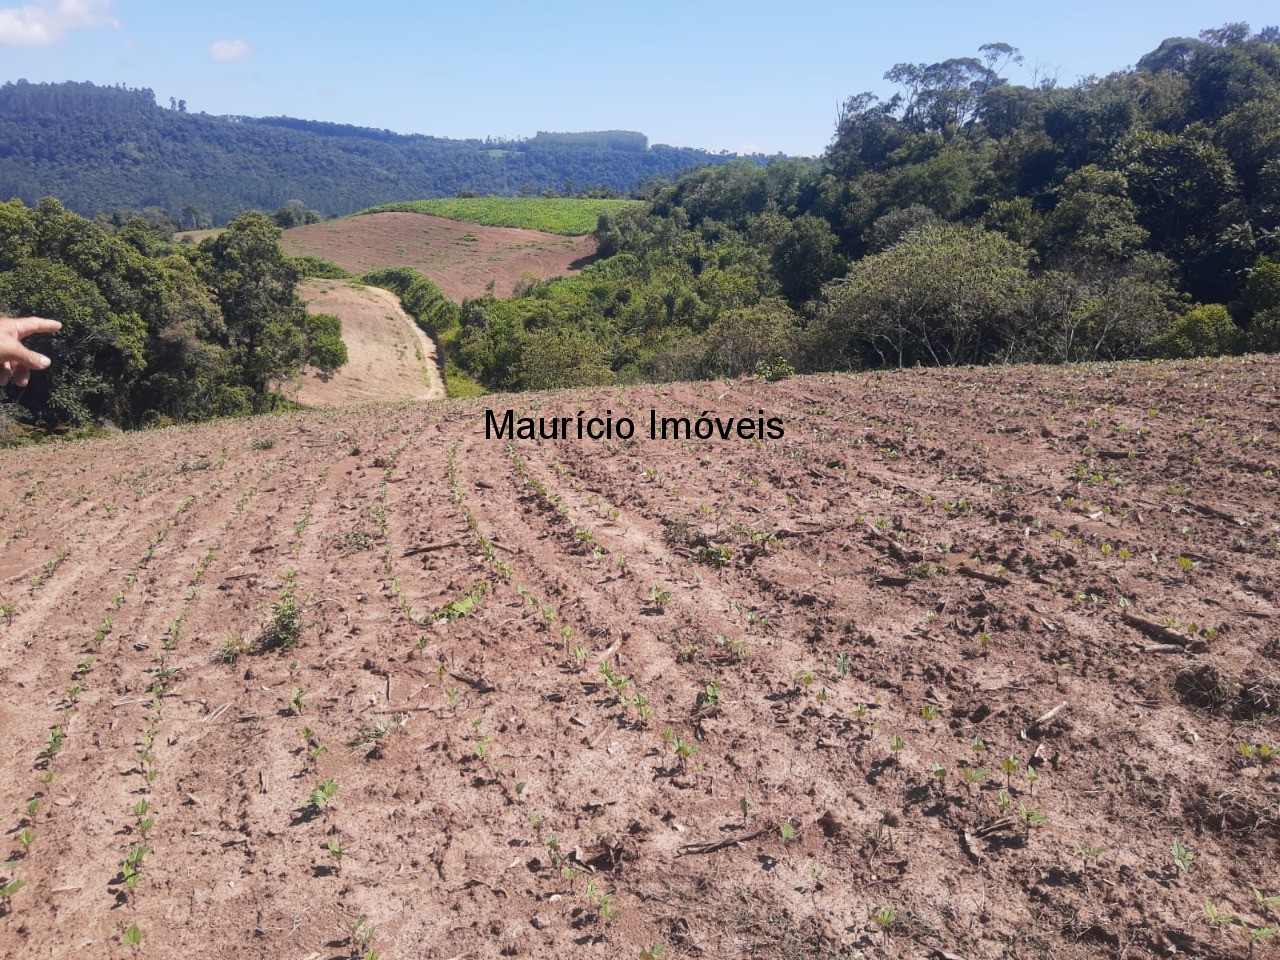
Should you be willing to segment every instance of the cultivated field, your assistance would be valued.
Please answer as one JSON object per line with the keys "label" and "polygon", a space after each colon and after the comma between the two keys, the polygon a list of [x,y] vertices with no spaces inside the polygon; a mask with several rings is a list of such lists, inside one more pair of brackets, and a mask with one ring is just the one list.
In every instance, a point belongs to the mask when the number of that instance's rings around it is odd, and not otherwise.
{"label": "cultivated field", "polygon": [[[0,818],[5,830],[0,955],[126,957],[199,957],[562,958],[1251,956],[1250,939],[1279,921],[1280,787],[1280,525],[1280,364],[1273,357],[1183,364],[927,371],[709,383],[320,411],[0,453],[0,495],[7,533],[0,556]],[[484,438],[484,410],[536,415],[668,416],[782,417],[782,440],[501,442]]]}
{"label": "cultivated field", "polygon": [[338,315],[343,321],[343,338],[348,350],[348,362],[333,374],[324,378],[309,370],[286,389],[291,398],[309,406],[341,406],[363,402],[443,399],[445,392],[436,360],[436,345],[404,311],[396,295],[376,287],[355,285],[340,280],[314,279],[299,285],[299,293],[311,312]]}
{"label": "cultivated field", "polygon": [[619,212],[628,208],[644,206],[640,201],[603,199],[486,197],[482,198],[449,198],[395,203],[371,208],[360,213],[397,212],[414,212],[490,226],[520,228],[571,236],[580,236],[596,230],[601,214]]}
{"label": "cultivated field", "polygon": [[375,213],[319,223],[285,231],[280,245],[290,254],[323,257],[358,275],[379,267],[411,266],[435,282],[450,299],[456,300],[483,295],[492,283],[495,296],[508,297],[519,279],[526,274],[543,279],[577,272],[597,253],[594,236],[567,237],[531,230],[485,226],[416,213]]}

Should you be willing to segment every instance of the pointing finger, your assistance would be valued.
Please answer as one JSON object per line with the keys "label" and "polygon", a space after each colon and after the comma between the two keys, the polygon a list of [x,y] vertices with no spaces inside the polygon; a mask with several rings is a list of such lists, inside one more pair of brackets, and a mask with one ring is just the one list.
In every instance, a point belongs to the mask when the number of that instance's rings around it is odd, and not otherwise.
{"label": "pointing finger", "polygon": [[38,333],[53,333],[59,331],[63,325],[58,321],[50,319],[37,317],[27,317],[25,318],[14,318],[12,330],[14,336],[20,339],[26,336]]}

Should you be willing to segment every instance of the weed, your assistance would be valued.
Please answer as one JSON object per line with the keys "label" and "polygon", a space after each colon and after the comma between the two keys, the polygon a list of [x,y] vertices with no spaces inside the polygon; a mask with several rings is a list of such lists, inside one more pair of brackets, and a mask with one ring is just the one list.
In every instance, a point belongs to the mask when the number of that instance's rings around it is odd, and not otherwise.
{"label": "weed", "polygon": [[1178,872],[1184,875],[1188,873],[1196,856],[1179,840],[1175,840],[1172,845],[1170,851],[1173,862]]}
{"label": "weed", "polygon": [[883,932],[887,934],[895,927],[898,921],[896,911],[891,907],[885,907],[872,914],[872,919]]}
{"label": "weed", "polygon": [[1081,848],[1078,851],[1084,859],[1086,863],[1097,863],[1106,849],[1100,846],[1093,846],[1095,847]]}
{"label": "weed", "polygon": [[291,586],[287,586],[281,593],[280,599],[273,607],[272,618],[258,639],[257,651],[264,652],[280,649],[291,650],[295,649],[305,628],[305,622],[295,600]]}
{"label": "weed", "polygon": [[241,656],[249,652],[249,645],[243,635],[231,634],[224,641],[222,645],[215,650],[211,657],[211,662],[231,665],[235,664]]}

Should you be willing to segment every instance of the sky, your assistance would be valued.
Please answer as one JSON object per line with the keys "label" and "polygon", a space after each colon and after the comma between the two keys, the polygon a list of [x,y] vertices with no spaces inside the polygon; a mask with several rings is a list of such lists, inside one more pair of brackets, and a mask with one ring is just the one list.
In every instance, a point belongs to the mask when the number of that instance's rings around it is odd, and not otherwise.
{"label": "sky", "polygon": [[895,64],[976,55],[980,44],[1003,41],[1020,49],[1025,63],[1005,73],[1014,83],[1049,74],[1061,85],[1130,66],[1164,39],[1243,19],[1256,29],[1280,21],[1276,1],[1078,0],[1069,4],[990,2],[771,0],[362,0],[34,0],[21,4],[0,0],[0,82],[23,79],[33,82],[87,81],[151,88],[162,105],[183,98],[192,112],[305,118],[446,137],[529,137],[537,132],[623,129],[644,132],[652,142],[738,152],[820,155],[831,139],[839,103],[862,90],[891,95],[883,74]]}

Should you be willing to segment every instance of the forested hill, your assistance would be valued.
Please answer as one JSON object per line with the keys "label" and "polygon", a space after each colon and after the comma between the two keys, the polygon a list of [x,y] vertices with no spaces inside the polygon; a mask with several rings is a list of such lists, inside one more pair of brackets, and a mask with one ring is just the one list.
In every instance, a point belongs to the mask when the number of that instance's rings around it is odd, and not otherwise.
{"label": "forested hill", "polygon": [[90,83],[32,84],[22,80],[0,86],[0,199],[19,198],[30,204],[49,194],[81,214],[158,206],[187,226],[223,222],[247,208],[274,209],[295,198],[327,214],[344,214],[379,203],[458,194],[461,189],[500,195],[596,187],[628,194],[647,177],[669,177],[693,167],[722,162],[729,157],[696,149],[649,144],[642,134],[623,131],[564,134],[540,133],[532,139],[509,141],[454,140],[289,118],[218,117],[187,112],[183,102],[159,106],[151,90],[96,86]]}

